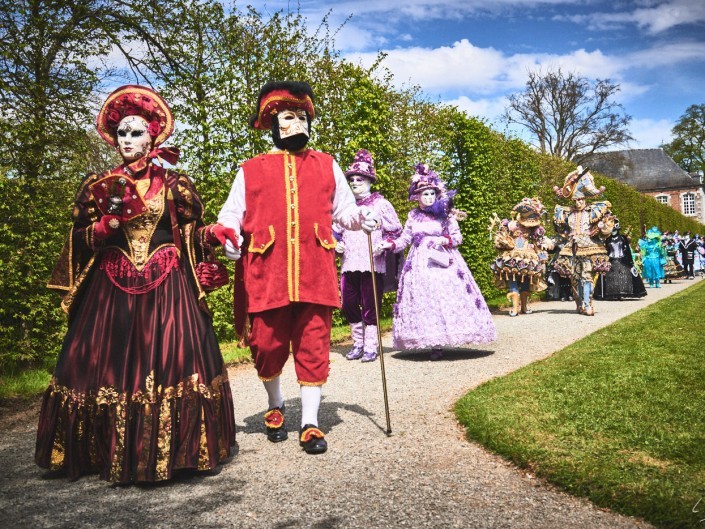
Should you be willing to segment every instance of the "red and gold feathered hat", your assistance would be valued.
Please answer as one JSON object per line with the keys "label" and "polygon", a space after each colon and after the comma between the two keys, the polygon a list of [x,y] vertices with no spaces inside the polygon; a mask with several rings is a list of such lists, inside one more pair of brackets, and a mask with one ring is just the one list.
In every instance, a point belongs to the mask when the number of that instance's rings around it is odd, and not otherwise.
{"label": "red and gold feathered hat", "polygon": [[300,109],[306,111],[310,120],[314,120],[315,114],[313,103],[314,97],[313,92],[309,84],[304,82],[284,81],[276,81],[265,84],[261,89],[258,98],[256,114],[250,119],[250,125],[254,128],[260,130],[270,130],[272,122],[272,117],[284,110],[293,110]]}
{"label": "red and gold feathered hat", "polygon": [[173,115],[169,107],[162,97],[153,90],[147,87],[136,85],[126,85],[118,88],[108,96],[99,113],[96,122],[97,131],[104,140],[112,146],[116,146],[116,132],[120,121],[127,116],[138,115],[144,118],[148,123],[148,131],[154,142],[154,147],[160,145],[172,134],[174,127],[174,120]]}

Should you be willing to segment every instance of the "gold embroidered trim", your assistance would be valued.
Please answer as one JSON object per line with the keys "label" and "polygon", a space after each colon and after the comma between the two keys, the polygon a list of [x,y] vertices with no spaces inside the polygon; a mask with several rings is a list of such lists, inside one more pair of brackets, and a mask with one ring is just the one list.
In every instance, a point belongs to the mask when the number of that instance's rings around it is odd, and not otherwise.
{"label": "gold embroidered trim", "polygon": [[[149,481],[148,468],[154,419],[159,418],[156,473],[153,479],[162,480],[170,478],[170,469],[173,421],[179,421],[175,415],[177,406],[175,399],[184,397],[188,399],[187,406],[195,412],[199,394],[204,398],[215,401],[219,460],[225,459],[229,451],[222,436],[221,415],[222,385],[228,382],[227,370],[224,366],[222,374],[214,378],[210,385],[200,384],[196,373],[174,386],[154,388],[154,372],[150,373],[145,380],[145,390],[135,392],[130,397],[128,393],[120,393],[112,386],[101,387],[97,392],[80,392],[57,384],[55,377],[50,383],[51,397],[58,397],[59,405],[78,409],[89,407],[89,417],[94,417],[99,406],[106,406],[115,431],[116,445],[110,459],[111,463],[109,477],[111,481],[122,482],[124,472],[130,474],[130,469],[124,469],[125,459],[126,426],[137,411],[134,406],[144,407],[143,413],[142,448],[136,470],[136,481]],[[63,413],[58,413],[52,450],[50,468],[56,471],[64,467],[66,455],[66,426]],[[211,469],[206,433],[205,410],[202,406],[200,420],[200,443],[198,469]],[[96,469],[98,465],[96,442],[89,422],[80,419],[77,429],[78,438],[88,435],[90,461]]]}
{"label": "gold embroidered trim", "polygon": [[297,381],[300,386],[311,386],[315,387],[324,385],[327,381],[327,379],[319,382],[310,382],[299,380]]}
{"label": "gold embroidered trim", "polygon": [[[313,104],[310,96],[306,95],[302,98],[279,95],[273,95],[260,104],[260,110],[258,114],[258,121],[261,122],[265,113],[266,107],[271,103],[282,101],[304,106],[308,103],[313,110]],[[280,109],[274,108],[269,111],[271,115],[278,113]],[[312,112],[311,118],[313,121],[314,117]]]}
{"label": "gold embroidered trim", "polygon": [[[286,198],[287,224],[287,239],[293,238],[292,223],[296,222],[295,212],[292,193],[290,191],[290,186],[293,186],[293,180],[294,178],[292,170],[291,156],[288,152],[284,151],[284,156],[283,160],[284,166],[284,191]],[[294,249],[290,240],[286,241],[287,253],[287,280],[289,301],[294,301],[294,282],[292,266],[294,257],[293,255]]]}
{"label": "gold embroidered trim", "polygon": [[152,446],[151,442],[153,430],[154,420],[153,412],[152,408],[149,404],[145,403],[144,408],[142,430],[142,447],[136,473],[138,481],[147,481],[148,479],[149,462],[152,450]]}
{"label": "gold embroidered trim", "polygon": [[[218,459],[222,461],[228,456],[228,447],[225,446],[225,441],[223,437],[222,423],[219,419],[216,423],[216,431],[218,442]],[[221,418],[221,405],[223,401],[222,395],[219,395],[215,400],[216,408],[216,417]]]}
{"label": "gold embroidered trim", "polygon": [[51,470],[58,470],[62,467],[65,457],[65,452],[63,443],[63,439],[65,439],[65,426],[63,416],[60,414],[57,418],[57,424],[56,424],[52,450],[50,466]]}
{"label": "gold embroidered trim", "polygon": [[110,475],[110,481],[120,481],[121,477],[124,460],[124,444],[126,428],[126,418],[127,411],[126,400],[126,396],[123,394],[115,406],[114,412],[114,420],[116,435],[116,442],[115,449],[113,453]]}
{"label": "gold embroidered trim", "polygon": [[87,226],[84,231],[84,242],[87,247],[93,249],[93,233],[94,227],[92,223],[91,225]]}
{"label": "gold embroidered trim", "polygon": [[159,416],[159,429],[157,447],[156,480],[163,480],[169,478],[169,463],[171,454],[172,422],[172,399],[166,398],[161,401]]}
{"label": "gold embroidered trim", "polygon": [[[124,232],[127,240],[130,253],[126,255],[138,271],[142,271],[153,253],[149,254],[149,246],[159,221],[165,210],[165,198],[164,186],[162,186],[158,193],[153,197],[145,201],[147,207],[147,211],[141,215],[133,218],[122,226]],[[141,191],[138,186],[138,192],[143,196]]]}
{"label": "gold embroidered trim", "polygon": [[294,273],[295,281],[295,301],[300,301],[300,289],[301,267],[300,236],[300,225],[299,204],[298,198],[299,194],[298,189],[298,177],[296,161],[296,157],[292,156],[291,157],[293,164],[293,170],[294,182],[296,189],[296,193],[294,193],[295,211],[296,211],[297,219],[294,229],[295,249],[295,269]]}
{"label": "gold embroidered trim", "polygon": [[327,239],[323,239],[319,233],[319,224],[314,222],[314,229],[315,235],[317,239],[322,246],[327,249],[334,249],[337,245],[337,241],[332,237],[330,241]]}
{"label": "gold embroidered trim", "polygon": [[63,401],[71,401],[71,404],[81,408],[94,402],[98,405],[114,406],[123,400],[127,405],[138,404],[156,404],[158,400],[180,398],[188,391],[194,391],[209,399],[220,397],[219,386],[228,381],[227,372],[224,367],[223,373],[215,377],[209,386],[198,384],[198,374],[194,374],[175,385],[164,388],[160,385],[154,390],[154,375],[152,371],[145,379],[145,391],[138,390],[131,395],[128,401],[127,392],[120,393],[112,386],[103,386],[96,391],[80,392],[58,384],[55,378],[50,381],[51,395],[59,395]]}
{"label": "gold embroidered trim", "polygon": [[192,218],[193,212],[193,197],[190,189],[185,186],[181,183],[181,179],[180,178],[177,184],[177,189],[179,193],[184,200],[185,204],[184,207],[184,216],[188,219]]}
{"label": "gold embroidered trim", "polygon": [[282,374],[282,371],[279,371],[278,373],[270,377],[263,377],[258,375],[259,379],[264,382],[266,382],[270,381],[274,379]]}
{"label": "gold embroidered trim", "polygon": [[201,411],[200,424],[199,458],[198,470],[206,470],[210,468],[210,463],[209,452],[207,442],[206,430],[205,421],[205,411],[202,407]]}
{"label": "gold embroidered trim", "polygon": [[256,240],[254,234],[250,237],[250,242],[248,246],[248,251],[254,253],[258,253],[263,254],[274,243],[275,239],[275,231],[273,225],[269,225],[268,229],[270,237],[268,241],[263,242]]}
{"label": "gold embroidered trim", "polygon": [[289,300],[293,302],[300,302],[300,222],[298,194],[297,168],[295,156],[285,150],[284,164],[285,186],[285,191],[287,203],[287,228],[288,232],[287,251],[288,287],[289,293]]}
{"label": "gold embroidered trim", "polygon": [[84,269],[79,273],[69,291],[62,300],[61,307],[64,312],[68,313],[80,287],[92,268],[97,254],[94,254],[89,260]]}

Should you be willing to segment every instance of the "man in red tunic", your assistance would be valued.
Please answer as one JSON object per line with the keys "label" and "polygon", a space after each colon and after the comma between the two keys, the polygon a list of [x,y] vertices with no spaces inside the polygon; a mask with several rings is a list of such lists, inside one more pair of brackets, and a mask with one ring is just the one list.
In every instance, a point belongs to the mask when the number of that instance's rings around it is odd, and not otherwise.
{"label": "man in red tunic", "polygon": [[[250,322],[250,347],[258,374],[268,394],[269,408],[264,417],[268,439],[274,443],[286,440],[287,432],[284,422],[284,405],[280,385],[280,375],[291,350],[301,391],[302,410],[300,444],[308,454],[322,453],[328,449],[324,435],[318,427],[318,413],[322,386],[328,378],[332,312],[340,303],[334,250],[337,243],[332,231],[333,220],[347,229],[372,231],[380,224],[369,209],[358,206],[340,167],[330,155],[306,148],[311,122],[315,116],[311,86],[301,82],[282,81],[268,83],[260,90],[256,114],[251,119],[251,126],[259,130],[271,130],[275,149],[244,162],[238,172],[229,195],[219,214],[218,222],[240,234],[242,242],[242,271],[244,282],[244,299],[236,299],[236,303],[244,303]],[[228,243],[224,250],[230,259],[240,259],[241,250]]]}

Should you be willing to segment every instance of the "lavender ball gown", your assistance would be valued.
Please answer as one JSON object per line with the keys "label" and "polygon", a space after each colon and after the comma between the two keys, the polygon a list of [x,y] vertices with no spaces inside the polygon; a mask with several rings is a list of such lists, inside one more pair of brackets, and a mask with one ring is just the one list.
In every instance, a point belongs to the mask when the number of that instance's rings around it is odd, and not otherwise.
{"label": "lavender ball gown", "polygon": [[496,330],[486,303],[468,267],[457,248],[463,242],[457,221],[452,217],[440,219],[417,208],[410,212],[402,233],[395,241],[395,252],[400,252],[411,245],[400,280],[396,303],[394,307],[393,334],[394,349],[402,350],[486,343],[496,340]]}

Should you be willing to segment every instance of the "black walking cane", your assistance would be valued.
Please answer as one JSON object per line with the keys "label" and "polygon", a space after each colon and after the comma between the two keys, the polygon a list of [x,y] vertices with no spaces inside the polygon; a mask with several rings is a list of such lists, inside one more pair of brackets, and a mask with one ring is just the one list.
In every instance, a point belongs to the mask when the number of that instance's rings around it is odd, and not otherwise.
{"label": "black walking cane", "polygon": [[388,436],[392,434],[390,418],[387,389],[382,342],[377,291],[376,278],[374,264],[374,260],[371,233],[367,233],[368,241],[368,246],[370,261],[370,265],[372,277],[373,294],[378,338],[378,354],[380,361],[383,389],[386,420],[387,429],[386,433]]}

